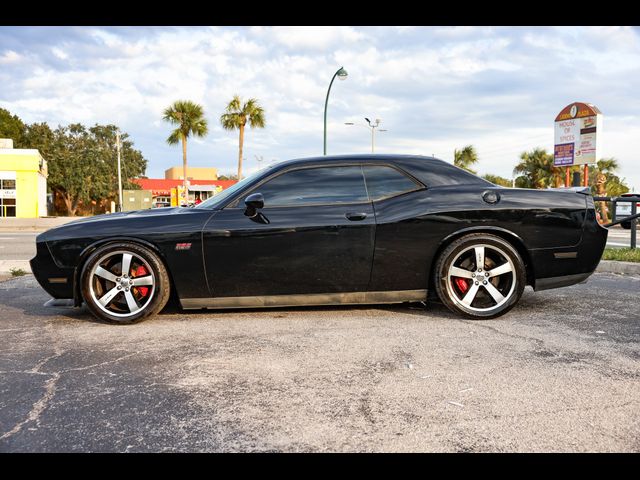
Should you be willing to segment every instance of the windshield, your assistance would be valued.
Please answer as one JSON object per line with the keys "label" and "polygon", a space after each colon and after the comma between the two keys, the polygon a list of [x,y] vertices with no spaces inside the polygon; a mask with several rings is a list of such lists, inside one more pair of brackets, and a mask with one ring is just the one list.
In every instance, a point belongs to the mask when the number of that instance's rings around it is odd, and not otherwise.
{"label": "windshield", "polygon": [[229,198],[249,184],[258,177],[262,175],[270,166],[268,166],[246,177],[239,182],[206,200],[195,207],[196,208],[206,208],[210,209],[222,206]]}

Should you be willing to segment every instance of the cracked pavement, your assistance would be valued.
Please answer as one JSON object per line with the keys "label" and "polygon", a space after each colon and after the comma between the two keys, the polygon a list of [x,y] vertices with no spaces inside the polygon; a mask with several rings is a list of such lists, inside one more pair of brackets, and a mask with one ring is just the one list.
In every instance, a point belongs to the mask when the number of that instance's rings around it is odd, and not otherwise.
{"label": "cracked pavement", "polygon": [[85,309],[42,307],[49,298],[30,275],[0,282],[0,452],[285,451],[425,451],[429,452],[548,451],[579,452],[640,451],[640,277],[596,274],[584,285],[535,293],[527,288],[520,304],[505,317],[481,322],[459,319],[439,304],[403,306],[298,308],[254,311],[183,312],[173,308],[154,318],[133,326],[107,325],[94,320]]}

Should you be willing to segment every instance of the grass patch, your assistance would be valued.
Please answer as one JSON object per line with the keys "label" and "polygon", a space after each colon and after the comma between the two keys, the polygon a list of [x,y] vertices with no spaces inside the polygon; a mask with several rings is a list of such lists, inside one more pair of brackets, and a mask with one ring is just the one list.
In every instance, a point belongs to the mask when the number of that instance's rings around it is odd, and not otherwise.
{"label": "grass patch", "polygon": [[635,262],[640,263],[640,248],[633,249],[629,248],[605,248],[602,258],[604,260],[615,260],[620,261]]}
{"label": "grass patch", "polygon": [[25,270],[21,268],[12,268],[9,270],[10,274],[14,277],[27,275],[25,274],[29,273]]}

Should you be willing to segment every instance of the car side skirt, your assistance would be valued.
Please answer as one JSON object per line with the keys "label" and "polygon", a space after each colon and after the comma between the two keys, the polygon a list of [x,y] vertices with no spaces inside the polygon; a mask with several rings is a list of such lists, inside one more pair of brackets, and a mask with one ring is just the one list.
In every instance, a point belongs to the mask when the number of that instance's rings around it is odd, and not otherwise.
{"label": "car side skirt", "polygon": [[418,290],[387,291],[371,292],[358,292],[280,295],[262,296],[225,297],[211,298],[182,298],[180,301],[184,309],[195,309],[206,308],[215,309],[248,308],[286,307],[303,306],[330,305],[379,304],[426,301],[427,295],[427,289]]}

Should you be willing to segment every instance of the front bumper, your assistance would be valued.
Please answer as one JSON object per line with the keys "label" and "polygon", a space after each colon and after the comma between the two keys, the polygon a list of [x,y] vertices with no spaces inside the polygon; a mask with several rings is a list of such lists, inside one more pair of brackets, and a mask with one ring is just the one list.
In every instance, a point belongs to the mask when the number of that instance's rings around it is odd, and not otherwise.
{"label": "front bumper", "polygon": [[73,288],[74,282],[74,268],[62,268],[57,266],[45,242],[37,242],[36,256],[30,260],[31,269],[36,279],[43,289],[54,298],[59,299],[65,299],[74,298]]}

